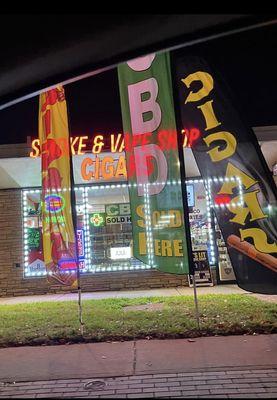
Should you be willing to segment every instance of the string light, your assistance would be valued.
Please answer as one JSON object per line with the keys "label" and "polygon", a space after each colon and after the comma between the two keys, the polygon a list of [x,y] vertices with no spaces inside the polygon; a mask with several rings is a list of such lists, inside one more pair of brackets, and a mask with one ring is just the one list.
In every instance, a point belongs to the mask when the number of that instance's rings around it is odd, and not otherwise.
{"label": "string light", "polygon": [[148,184],[144,184],[144,202],[145,216],[146,234],[147,252],[148,264],[153,267],[154,261],[153,253],[154,255],[153,236],[151,220],[151,213],[149,197],[149,191]]}
{"label": "string light", "polygon": [[[82,195],[82,204],[79,204],[79,210],[83,213],[84,235],[85,261],[85,267],[79,272],[83,273],[124,271],[133,270],[143,270],[155,268],[154,261],[153,229],[160,229],[169,223],[171,216],[163,216],[152,229],[149,189],[148,184],[124,183],[119,184],[95,185],[83,187],[75,187],[73,191],[80,191]],[[125,188],[135,188],[139,186],[143,186],[144,192],[144,202],[146,218],[146,229],[148,261],[147,265],[135,260],[128,263],[124,263],[108,265],[98,265],[92,264],[92,259],[89,217],[89,198],[88,194],[90,190],[107,190]],[[219,205],[212,202],[211,189],[212,183],[238,181],[239,199],[238,203],[232,202],[228,205],[230,207],[243,206],[243,195],[241,181],[239,177],[222,178],[223,177],[214,177],[204,181],[203,179],[189,179],[185,183],[202,183],[207,182],[207,190],[205,189],[206,194],[207,208],[208,235],[210,243],[211,262],[215,264],[214,234],[211,223],[211,208],[218,208],[223,209],[228,206],[224,204]],[[40,189],[22,190],[23,216],[23,234],[24,276],[28,277],[32,276],[45,276],[47,273],[51,275],[51,271],[30,271],[28,259],[29,252],[28,237],[28,215],[27,198],[28,194],[41,193]],[[174,185],[181,184],[180,180],[165,181],[157,183],[160,185]],[[71,190],[66,188],[63,191]],[[67,273],[71,273],[68,269]]]}
{"label": "string light", "polygon": [[211,264],[215,264],[216,260],[215,255],[215,249],[214,242],[215,244],[214,232],[213,232],[211,223],[212,219],[212,215],[211,211],[212,205],[211,207],[210,191],[211,179],[208,179],[207,183],[208,191],[205,186],[205,190],[207,207],[207,216],[208,234],[210,246]]}

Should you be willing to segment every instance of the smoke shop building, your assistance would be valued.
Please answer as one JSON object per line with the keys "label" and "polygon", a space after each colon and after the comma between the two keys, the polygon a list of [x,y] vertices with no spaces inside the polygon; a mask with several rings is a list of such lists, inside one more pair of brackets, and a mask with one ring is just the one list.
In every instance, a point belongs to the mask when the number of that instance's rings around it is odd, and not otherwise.
{"label": "smoke shop building", "polygon": [[[82,136],[72,137],[73,166],[75,184],[77,221],[77,239],[80,258],[81,286],[83,291],[120,290],[140,289],[181,286],[190,284],[188,276],[161,273],[133,257],[132,250],[133,241],[128,186],[126,175],[125,156],[123,149],[123,138],[121,134],[96,135],[92,138]],[[10,296],[53,293],[69,290],[66,286],[48,283],[43,259],[42,244],[40,153],[39,141],[35,139],[27,144],[0,145],[0,296]],[[184,138],[184,148],[190,229],[196,272],[196,281],[200,285],[209,285],[235,282],[234,273],[221,232],[214,218],[213,207],[208,201],[209,197],[207,186],[202,180],[190,147],[194,138]],[[276,182],[277,174],[277,126],[254,128],[263,153]]]}

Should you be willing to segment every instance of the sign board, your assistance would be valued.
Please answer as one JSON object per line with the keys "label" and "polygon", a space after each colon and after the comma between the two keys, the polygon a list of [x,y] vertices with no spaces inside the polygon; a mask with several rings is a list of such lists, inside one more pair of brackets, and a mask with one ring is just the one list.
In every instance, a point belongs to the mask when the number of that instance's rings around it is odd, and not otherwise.
{"label": "sign board", "polygon": [[46,268],[45,263],[40,259],[38,258],[36,259],[28,265],[28,274],[36,274],[41,273],[43,276],[46,272]]}
{"label": "sign board", "polygon": [[131,216],[129,215],[127,216],[122,216],[106,217],[106,223],[107,225],[112,224],[122,224],[131,223]]}
{"label": "sign board", "polygon": [[105,215],[105,213],[97,212],[98,213],[93,213],[89,214],[89,223],[91,227],[96,227],[96,228],[105,226],[106,213]]}
{"label": "sign board", "polygon": [[115,247],[110,249],[111,253],[110,257],[114,260],[125,259],[130,259],[131,257],[131,247]]}
{"label": "sign board", "polygon": [[110,204],[105,206],[105,211],[108,217],[109,216],[126,215],[130,215],[131,213],[130,203],[122,203],[118,204]]}
{"label": "sign board", "polygon": [[232,267],[231,262],[224,261],[220,261],[219,264],[219,273],[220,281],[234,281],[236,280],[233,268]]}
{"label": "sign board", "polygon": [[41,228],[28,228],[28,247],[30,250],[33,249],[39,249],[41,244],[40,229]]}
{"label": "sign board", "polygon": [[128,203],[122,203],[118,204],[110,204],[105,206],[106,216],[106,223],[107,225],[112,224],[122,224],[131,223],[131,211],[130,204]]}
{"label": "sign board", "polygon": [[[212,279],[210,266],[208,260],[208,256],[207,251],[193,251],[193,258],[195,273],[195,280],[196,286],[213,286],[213,282]],[[189,274],[189,286],[193,286],[193,283]]]}

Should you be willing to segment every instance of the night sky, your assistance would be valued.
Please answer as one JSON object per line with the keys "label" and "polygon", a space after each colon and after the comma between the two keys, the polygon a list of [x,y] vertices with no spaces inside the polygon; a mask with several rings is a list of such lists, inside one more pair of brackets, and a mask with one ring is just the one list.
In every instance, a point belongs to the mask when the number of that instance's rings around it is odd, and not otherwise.
{"label": "night sky", "polygon": [[[235,99],[237,108],[246,123],[250,126],[256,126],[277,125],[277,25],[238,34],[224,38],[218,39],[199,45],[182,49],[183,54],[201,56],[206,60],[212,69],[218,72],[232,92]],[[117,75],[116,69],[65,86],[65,91],[68,106],[71,135],[90,135],[94,133],[114,133],[122,131],[121,113]],[[38,96],[0,111],[0,144],[27,142],[27,136],[37,137],[38,133]]]}

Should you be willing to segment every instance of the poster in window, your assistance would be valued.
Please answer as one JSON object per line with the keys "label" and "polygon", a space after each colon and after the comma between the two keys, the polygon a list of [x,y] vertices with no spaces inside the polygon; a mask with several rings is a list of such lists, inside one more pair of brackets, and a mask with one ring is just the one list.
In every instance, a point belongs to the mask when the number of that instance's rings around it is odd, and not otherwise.
{"label": "poster in window", "polygon": [[[193,257],[195,276],[195,280],[196,286],[213,286],[211,271],[208,259],[208,255],[207,251],[193,251]],[[189,277],[189,285],[193,287],[193,283],[190,276]]]}

